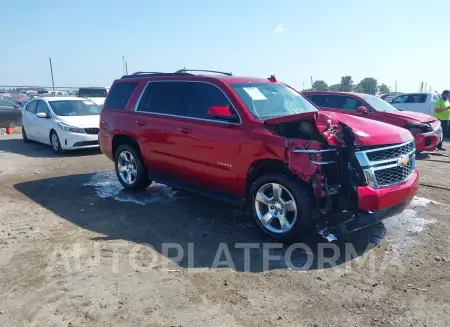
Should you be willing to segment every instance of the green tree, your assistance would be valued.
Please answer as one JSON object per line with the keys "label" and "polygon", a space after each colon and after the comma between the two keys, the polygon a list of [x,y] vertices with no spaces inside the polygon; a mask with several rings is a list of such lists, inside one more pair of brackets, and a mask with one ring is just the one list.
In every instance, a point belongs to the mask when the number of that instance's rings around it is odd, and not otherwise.
{"label": "green tree", "polygon": [[340,91],[345,92],[351,92],[353,88],[353,82],[352,77],[347,75],[348,76],[345,76],[341,77],[341,85]]}
{"label": "green tree", "polygon": [[378,88],[379,93],[386,94],[386,93],[390,93],[390,91],[389,87],[385,84],[383,83],[380,87],[379,85],[379,90]]}
{"label": "green tree", "polygon": [[363,91],[363,93],[375,95],[378,89],[377,85],[377,81],[375,78],[369,77],[367,77],[362,80],[361,80],[359,84],[360,84]]}
{"label": "green tree", "polygon": [[334,85],[330,85],[328,89],[330,91],[341,91],[341,84],[332,84]]}
{"label": "green tree", "polygon": [[328,89],[328,85],[322,80],[318,80],[313,83],[312,88],[313,90],[322,91],[327,91]]}
{"label": "green tree", "polygon": [[353,87],[353,92],[360,93],[364,93],[364,90],[361,84],[362,83],[359,83]]}

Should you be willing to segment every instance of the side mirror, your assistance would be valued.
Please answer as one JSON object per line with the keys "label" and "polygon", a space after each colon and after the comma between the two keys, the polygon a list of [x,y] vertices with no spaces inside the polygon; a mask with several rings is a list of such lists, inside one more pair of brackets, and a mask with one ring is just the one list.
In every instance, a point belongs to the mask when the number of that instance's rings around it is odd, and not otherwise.
{"label": "side mirror", "polygon": [[212,106],[208,108],[208,110],[207,114],[209,118],[231,121],[236,121],[238,118],[236,114],[233,114],[228,106]]}
{"label": "side mirror", "polygon": [[364,106],[358,106],[356,109],[356,110],[358,113],[367,114],[369,113],[369,110]]}
{"label": "side mirror", "polygon": [[40,112],[39,112],[36,114],[38,118],[49,118],[49,117],[46,113]]}

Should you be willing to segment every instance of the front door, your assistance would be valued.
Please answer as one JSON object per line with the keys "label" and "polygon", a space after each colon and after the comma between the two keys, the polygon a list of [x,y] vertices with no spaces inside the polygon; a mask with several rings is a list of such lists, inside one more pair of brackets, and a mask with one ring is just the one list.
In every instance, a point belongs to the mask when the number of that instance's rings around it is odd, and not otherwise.
{"label": "front door", "polygon": [[38,141],[46,144],[50,144],[50,131],[52,127],[52,122],[51,118],[50,111],[47,104],[43,101],[38,101],[36,112],[37,113],[45,113],[47,117],[48,118],[40,118],[36,116],[36,120],[35,129],[36,137]]}
{"label": "front door", "polygon": [[346,114],[353,115],[365,118],[372,118],[373,113],[371,112],[370,108],[366,108],[370,111],[366,114],[356,111],[356,108],[360,106],[367,106],[360,100],[352,96],[344,94],[340,95],[334,94],[313,94],[307,96],[312,102],[323,110],[328,111],[332,111],[341,112]]}
{"label": "front door", "polygon": [[232,194],[237,192],[237,185],[240,143],[244,136],[240,119],[232,122],[213,119],[207,115],[210,106],[228,106],[232,112],[237,113],[229,100],[222,90],[213,84],[202,82],[188,82],[183,88],[183,93],[180,99],[180,104],[185,112],[185,117],[178,120],[178,134],[175,148],[179,158],[180,169],[185,169],[188,181],[204,187]]}

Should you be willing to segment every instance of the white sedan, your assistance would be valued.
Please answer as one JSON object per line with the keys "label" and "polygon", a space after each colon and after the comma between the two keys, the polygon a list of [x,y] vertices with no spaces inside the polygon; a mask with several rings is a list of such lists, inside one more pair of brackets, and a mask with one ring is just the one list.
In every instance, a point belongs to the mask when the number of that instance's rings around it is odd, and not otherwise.
{"label": "white sedan", "polygon": [[66,150],[70,150],[86,148],[98,147],[98,139],[100,107],[91,101],[82,98],[72,97],[44,97],[35,99],[22,108],[22,128],[23,138],[25,142],[34,141],[50,145],[56,153],[60,153]]}

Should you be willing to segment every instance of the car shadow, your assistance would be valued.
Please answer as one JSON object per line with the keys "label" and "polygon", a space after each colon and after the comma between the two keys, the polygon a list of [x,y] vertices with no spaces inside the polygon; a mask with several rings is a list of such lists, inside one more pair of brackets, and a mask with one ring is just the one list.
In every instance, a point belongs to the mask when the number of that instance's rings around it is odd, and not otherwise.
{"label": "car shadow", "polygon": [[[338,235],[338,243],[330,244],[324,239],[315,234],[305,238],[302,243],[283,245],[270,240],[261,233],[249,214],[240,209],[221,202],[202,197],[186,192],[176,192],[164,185],[154,184],[145,191],[134,193],[123,191],[115,179],[114,172],[103,172],[99,173],[65,176],[16,184],[14,188],[38,204],[64,219],[80,227],[102,235],[91,238],[91,241],[107,244],[109,240],[123,240],[141,245],[148,249],[152,248],[182,268],[204,268],[229,267],[236,271],[261,272],[276,269],[309,270],[324,269],[351,261],[377,246],[385,238],[386,230],[382,223],[342,238]],[[170,247],[171,251],[164,250]]]}
{"label": "car shadow", "polygon": [[17,154],[29,157],[40,158],[72,157],[88,156],[101,153],[100,148],[94,148],[67,151],[60,154],[54,153],[50,146],[40,143],[34,142],[24,143],[23,138],[10,138],[2,137],[0,140],[0,152],[8,153]]}

